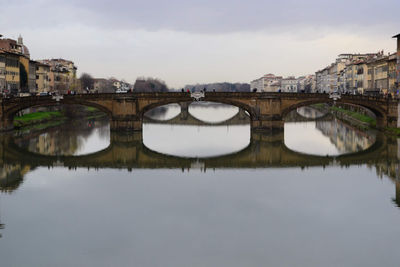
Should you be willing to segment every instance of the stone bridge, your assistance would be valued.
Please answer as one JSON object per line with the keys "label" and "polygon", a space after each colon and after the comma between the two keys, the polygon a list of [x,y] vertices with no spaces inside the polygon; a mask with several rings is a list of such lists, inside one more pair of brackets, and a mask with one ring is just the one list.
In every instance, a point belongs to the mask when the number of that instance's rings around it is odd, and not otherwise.
{"label": "stone bridge", "polygon": [[[188,110],[188,103],[180,103],[181,113],[170,119],[162,120],[155,119],[148,115],[144,113],[143,122],[146,123],[164,124],[175,125],[185,125],[208,126],[217,126],[221,125],[225,126],[230,125],[246,125],[250,124],[250,116],[246,113],[244,109],[239,108],[238,112],[232,117],[226,120],[219,122],[208,122],[197,118],[191,114]],[[288,114],[284,118],[284,122],[303,122],[325,120],[330,120],[334,118],[333,113],[328,112],[316,118],[305,117],[294,110]],[[309,108],[312,109],[312,107]]]}
{"label": "stone bridge", "polygon": [[[99,94],[65,95],[58,101],[49,96],[41,96],[0,99],[1,104],[0,121],[0,130],[13,130],[13,117],[19,111],[30,107],[49,106],[63,104],[76,104],[95,107],[109,114],[111,130],[122,130],[141,131],[144,115],[148,111],[156,107],[174,103],[189,103],[194,101],[189,93],[168,92],[166,93],[142,93],[120,94]],[[202,100],[236,106],[246,111],[250,116],[250,122],[252,130],[267,131],[277,129],[282,130],[284,122],[283,118],[291,111],[299,107],[320,103],[331,103],[335,101],[326,94],[275,93],[230,92],[207,92]],[[378,128],[399,127],[398,116],[399,111],[398,101],[390,98],[363,96],[342,95],[336,102],[361,106],[370,110],[376,115]]]}

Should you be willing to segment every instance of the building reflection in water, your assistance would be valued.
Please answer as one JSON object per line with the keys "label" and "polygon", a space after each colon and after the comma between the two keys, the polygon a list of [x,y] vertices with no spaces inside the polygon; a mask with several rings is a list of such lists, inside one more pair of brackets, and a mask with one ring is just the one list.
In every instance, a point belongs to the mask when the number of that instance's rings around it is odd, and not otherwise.
{"label": "building reflection in water", "polygon": [[[109,122],[107,118],[99,118],[101,119],[82,120],[72,121],[66,124],[41,131],[33,132],[28,134],[16,133],[16,142],[20,147],[24,147],[29,151],[45,155],[76,155],[88,153],[100,150],[106,148],[109,144]],[[86,147],[88,143],[88,139],[93,138],[94,132],[98,135],[96,147],[93,149]]]}
{"label": "building reflection in water", "polygon": [[335,118],[333,120],[327,121],[316,121],[316,129],[320,130],[325,136],[329,137],[330,141],[333,143],[340,153],[356,152],[364,150],[372,145],[375,141],[376,133],[370,132],[364,132]]}

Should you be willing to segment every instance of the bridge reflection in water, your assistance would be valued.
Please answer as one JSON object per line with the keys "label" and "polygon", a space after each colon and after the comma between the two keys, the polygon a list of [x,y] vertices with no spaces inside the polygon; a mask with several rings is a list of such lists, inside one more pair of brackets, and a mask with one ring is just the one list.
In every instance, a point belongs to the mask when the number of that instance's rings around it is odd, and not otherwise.
{"label": "bridge reflection in water", "polygon": [[70,169],[81,168],[95,169],[106,168],[117,168],[130,170],[144,168],[150,169],[165,168],[172,168],[186,170],[195,168],[204,171],[208,169],[231,168],[245,168],[296,167],[303,168],[315,166],[339,166],[346,167],[352,165],[358,165],[365,164],[376,167],[377,171],[390,177],[398,181],[398,166],[399,160],[397,152],[398,148],[397,140],[385,136],[381,134],[376,136],[376,142],[366,150],[349,154],[337,156],[314,156],[289,150],[284,143],[284,134],[266,135],[252,132],[250,145],[238,153],[210,158],[185,158],[165,155],[148,149],[143,143],[141,132],[128,135],[112,133],[110,139],[110,146],[101,151],[87,155],[77,156],[56,156],[42,155],[28,151],[16,145],[18,138],[10,135],[2,135],[0,150],[2,156],[0,162],[1,167],[0,188],[4,191],[12,191],[18,188],[25,174],[38,167],[55,167],[62,166]]}
{"label": "bridge reflection in water", "polygon": [[[110,133],[110,145],[102,150],[91,154],[74,156],[71,146],[67,146],[67,151],[58,151],[53,155],[44,155],[40,148],[37,152],[23,148],[19,144],[23,144],[27,147],[26,135],[19,136],[5,135],[0,135],[0,191],[11,192],[19,187],[27,173],[39,167],[64,167],[69,169],[82,168],[94,169],[109,168],[126,169],[130,171],[137,169],[156,169],[163,168],[187,170],[198,169],[205,172],[209,169],[272,168],[304,168],[316,166],[338,166],[345,167],[353,165],[367,165],[375,168],[379,175],[388,175],[396,184],[396,197],[394,201],[400,206],[399,163],[398,144],[397,139],[378,134],[373,141],[368,134],[349,129],[349,126],[333,118],[331,114],[317,114],[317,119],[304,117],[311,112],[302,110],[298,112],[292,112],[285,118],[286,122],[314,121],[318,130],[331,139],[340,152],[350,151],[354,152],[336,156],[324,156],[310,155],[289,149],[285,144],[285,137],[283,132],[271,134],[252,132],[249,145],[239,152],[221,156],[200,158],[196,157],[182,157],[167,155],[154,151],[144,145],[142,133],[122,134],[115,132]],[[184,112],[166,121],[156,121],[150,118],[145,119],[149,123],[188,125],[240,125],[249,124],[249,117],[242,109],[237,114],[222,123],[211,123],[202,121]],[[105,126],[106,121],[99,121],[97,126],[103,129],[109,128]],[[37,136],[33,135],[27,135],[37,143]],[[91,131],[83,130],[84,136],[88,136]],[[38,136],[44,135],[38,131]],[[85,129],[79,125],[79,129]]]}

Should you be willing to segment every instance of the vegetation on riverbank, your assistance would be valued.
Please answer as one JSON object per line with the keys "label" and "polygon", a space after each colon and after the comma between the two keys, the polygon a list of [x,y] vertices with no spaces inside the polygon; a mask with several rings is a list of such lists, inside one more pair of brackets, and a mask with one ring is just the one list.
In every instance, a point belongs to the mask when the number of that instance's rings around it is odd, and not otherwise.
{"label": "vegetation on riverbank", "polygon": [[347,115],[351,117],[360,121],[361,122],[369,124],[372,127],[376,127],[376,119],[373,118],[367,115],[363,114],[353,111],[348,110],[340,107],[332,106],[331,105],[330,109]]}
{"label": "vegetation on riverbank", "polygon": [[[69,119],[72,119],[70,112],[56,111],[38,111],[14,117],[14,126],[16,129],[29,128],[39,130],[60,125]],[[74,116],[77,116],[83,119],[92,119],[102,117],[106,115],[94,107],[84,107],[84,109],[77,112]]]}
{"label": "vegetation on riverbank", "polygon": [[316,104],[311,106],[323,112],[329,112],[333,113],[336,117],[352,125],[353,126],[362,130],[366,130],[374,128],[376,128],[376,119],[366,114],[351,110],[341,107],[336,106],[332,106],[325,104]]}
{"label": "vegetation on riverbank", "polygon": [[[376,129],[376,119],[367,115],[340,107],[334,106],[329,106],[325,104],[314,104],[313,107],[322,111],[331,111],[342,120],[343,120],[361,129],[365,130],[372,129],[370,128]],[[400,128],[393,128],[387,127],[382,131],[386,134],[400,136]]]}
{"label": "vegetation on riverbank", "polygon": [[41,112],[36,112],[22,115],[14,118],[14,127],[19,128],[30,125],[35,124],[39,124],[43,122],[53,121],[55,120],[59,121],[61,120],[65,120],[65,118],[61,112],[59,111],[45,111]]}

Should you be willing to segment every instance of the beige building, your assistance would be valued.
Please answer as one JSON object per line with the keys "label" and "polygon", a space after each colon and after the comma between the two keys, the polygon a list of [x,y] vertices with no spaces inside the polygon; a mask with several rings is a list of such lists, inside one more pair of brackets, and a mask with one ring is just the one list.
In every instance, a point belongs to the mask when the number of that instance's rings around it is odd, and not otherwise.
{"label": "beige building", "polygon": [[367,53],[365,54],[340,54],[337,58],[335,62],[325,68],[321,70],[316,72],[316,90],[319,92],[333,92],[337,91],[344,92],[355,92],[359,91],[358,88],[362,91],[366,85],[364,85],[364,78],[363,73],[360,69],[361,67],[359,66],[360,62],[375,56],[380,53]]}
{"label": "beige building", "polygon": [[294,76],[290,76],[286,78],[283,78],[281,81],[281,88],[280,88],[282,92],[289,92],[293,93],[294,92],[298,92],[298,81]]}
{"label": "beige building", "polygon": [[267,74],[262,77],[251,82],[251,90],[255,90],[263,92],[277,92],[280,90],[281,86],[282,77],[280,76],[276,76],[273,74]]}
{"label": "beige building", "polygon": [[46,64],[39,62],[37,62],[36,67],[36,85],[37,91],[38,93],[45,92],[49,92],[50,90],[49,82],[50,66]]}
{"label": "beige building", "polygon": [[50,66],[50,71],[48,75],[49,81],[49,88],[50,92],[55,92],[59,94],[65,94],[69,91],[76,91],[80,88],[78,80],[76,74],[77,68],[72,61],[67,60],[63,59],[48,59],[44,60],[40,60],[40,63],[45,64]]}
{"label": "beige building", "polygon": [[396,91],[395,85],[396,79],[396,75],[395,71],[396,67],[396,55],[394,54],[386,56],[380,55],[380,57],[374,58],[367,62],[368,67],[367,80],[367,84],[368,82],[367,88],[368,92],[378,94],[380,93],[385,94],[389,94],[387,93],[394,94]]}

